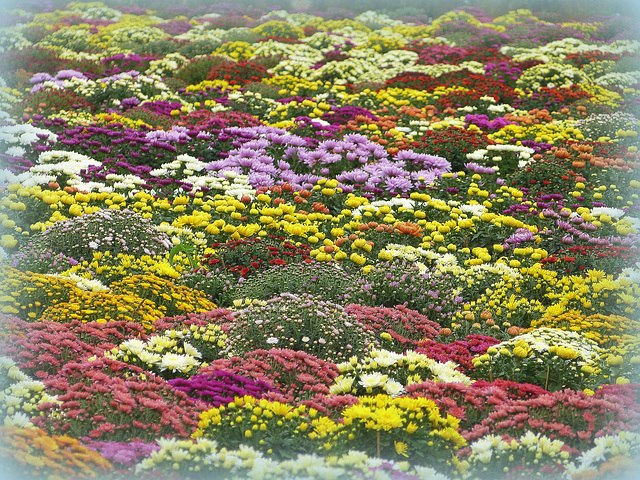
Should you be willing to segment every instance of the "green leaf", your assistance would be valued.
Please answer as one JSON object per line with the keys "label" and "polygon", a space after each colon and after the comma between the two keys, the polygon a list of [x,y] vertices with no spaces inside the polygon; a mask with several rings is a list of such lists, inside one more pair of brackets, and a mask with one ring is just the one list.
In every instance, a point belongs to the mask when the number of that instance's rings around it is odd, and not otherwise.
{"label": "green leaf", "polygon": [[184,252],[188,258],[192,268],[196,268],[196,263],[193,257],[192,253],[195,249],[195,247],[191,245],[186,245],[181,243],[181,244],[175,246],[170,250],[169,255],[168,262],[173,266],[174,264],[173,259],[176,254],[180,252]]}

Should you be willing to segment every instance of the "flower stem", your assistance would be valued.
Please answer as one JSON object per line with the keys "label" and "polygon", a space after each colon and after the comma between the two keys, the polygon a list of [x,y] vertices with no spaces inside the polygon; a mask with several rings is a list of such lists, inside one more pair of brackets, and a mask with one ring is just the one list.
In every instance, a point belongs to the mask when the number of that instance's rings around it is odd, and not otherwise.
{"label": "flower stem", "polygon": [[550,365],[548,364],[546,379],[545,384],[545,390],[549,389],[548,388],[549,379],[550,375]]}

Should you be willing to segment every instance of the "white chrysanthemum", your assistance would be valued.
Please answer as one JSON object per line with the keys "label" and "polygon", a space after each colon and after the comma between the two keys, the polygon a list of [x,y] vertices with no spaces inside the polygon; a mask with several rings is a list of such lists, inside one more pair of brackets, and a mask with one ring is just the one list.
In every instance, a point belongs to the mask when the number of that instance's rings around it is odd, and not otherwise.
{"label": "white chrysanthemum", "polygon": [[480,204],[462,204],[459,208],[465,213],[477,216],[483,215],[481,214],[486,212],[486,208],[484,205]]}
{"label": "white chrysanthemum", "polygon": [[125,349],[134,354],[138,355],[144,351],[146,346],[142,340],[138,339],[129,339],[121,344],[121,349]]}
{"label": "white chrysanthemum", "polygon": [[31,419],[26,413],[22,412],[17,412],[12,415],[4,417],[4,426],[14,426],[22,428],[35,428],[35,426],[31,423]]}
{"label": "white chrysanthemum", "polygon": [[371,356],[380,367],[388,367],[397,363],[403,356],[400,354],[386,350],[371,350]]}
{"label": "white chrysanthemum", "polygon": [[194,346],[187,342],[184,342],[183,346],[185,354],[189,355],[196,358],[200,358],[203,356],[202,355]]}
{"label": "white chrysanthemum", "polygon": [[384,388],[387,394],[393,397],[400,395],[405,392],[404,386],[399,382],[395,380],[390,379],[385,383]]}
{"label": "white chrysanthemum", "polygon": [[432,373],[433,373],[437,380],[447,382],[458,382],[470,385],[473,381],[468,377],[455,369],[456,364],[450,361],[443,363],[434,361],[429,366]]}
{"label": "white chrysanthemum", "polygon": [[136,354],[139,360],[144,363],[148,365],[157,365],[161,362],[162,358],[159,354],[151,352],[147,350],[143,350]]}
{"label": "white chrysanthemum", "polygon": [[333,385],[330,388],[330,394],[343,394],[351,392],[353,384],[354,378],[352,377],[344,377],[340,376],[335,380]]}
{"label": "white chrysanthemum", "polygon": [[595,217],[599,217],[602,215],[607,215],[612,218],[619,219],[624,216],[626,212],[620,209],[608,207],[593,207],[590,213]]}
{"label": "white chrysanthemum", "polygon": [[167,370],[174,371],[185,372],[199,365],[198,361],[192,357],[187,355],[171,353],[167,353],[162,356],[162,359],[159,365],[160,370],[163,371]]}
{"label": "white chrysanthemum", "polygon": [[360,379],[358,383],[364,388],[370,388],[382,386],[387,382],[388,376],[383,374],[379,372],[373,372],[371,373],[363,374]]}

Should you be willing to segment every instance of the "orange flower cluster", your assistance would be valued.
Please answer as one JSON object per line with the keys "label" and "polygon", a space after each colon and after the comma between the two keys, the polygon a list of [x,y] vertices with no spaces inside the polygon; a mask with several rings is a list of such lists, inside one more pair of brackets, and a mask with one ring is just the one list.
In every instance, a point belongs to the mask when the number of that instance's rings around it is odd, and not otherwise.
{"label": "orange flower cluster", "polygon": [[73,478],[95,478],[97,474],[111,471],[112,465],[98,453],[90,450],[83,446],[80,441],[65,435],[57,435],[49,436],[44,430],[37,428],[21,428],[13,426],[0,426],[0,459],[6,473],[10,473],[8,478],[45,478],[49,480],[59,480]]}

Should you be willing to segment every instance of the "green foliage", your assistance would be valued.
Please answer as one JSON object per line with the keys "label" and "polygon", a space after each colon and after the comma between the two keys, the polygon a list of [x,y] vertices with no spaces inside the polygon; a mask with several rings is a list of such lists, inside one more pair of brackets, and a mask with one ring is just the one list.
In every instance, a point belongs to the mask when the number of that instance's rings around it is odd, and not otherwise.
{"label": "green foliage", "polygon": [[236,313],[234,323],[228,326],[229,353],[238,356],[257,349],[283,348],[302,351],[320,358],[335,361],[344,361],[354,355],[360,355],[371,345],[377,345],[374,334],[363,323],[347,314],[341,306],[327,301],[320,297],[304,294],[297,295],[285,293],[269,300],[252,302],[245,308]]}
{"label": "green foliage", "polygon": [[297,294],[303,293],[320,296],[326,300],[337,301],[343,296],[348,286],[353,283],[354,277],[343,270],[338,264],[312,263],[297,263],[289,265],[276,266],[240,281],[234,289],[232,295],[234,299],[257,299],[266,300],[286,292]]}
{"label": "green foliage", "polygon": [[104,252],[109,251],[114,258],[119,253],[123,253],[136,256],[163,254],[169,250],[170,238],[148,220],[141,219],[139,215],[131,211],[108,209],[58,222],[43,232],[33,235],[20,251],[46,251],[59,252],[77,260],[83,259],[92,260],[94,252]]}
{"label": "green foliage", "polygon": [[200,40],[192,41],[179,48],[177,52],[182,55],[189,58],[193,58],[197,56],[206,55],[211,55],[215,50],[221,46],[222,42],[209,39],[202,39]]}
{"label": "green foliage", "polygon": [[231,64],[233,62],[226,58],[221,56],[211,55],[206,55],[208,56],[195,58],[185,65],[174,72],[174,76],[188,85],[193,85],[198,84],[207,79],[208,74],[211,69],[222,64]]}

